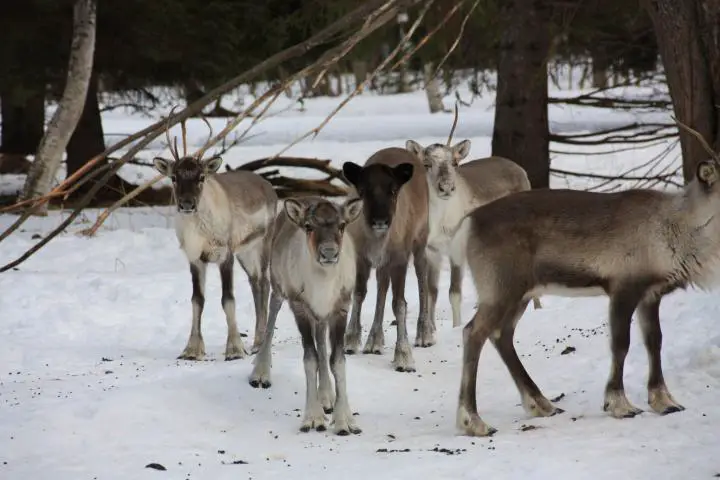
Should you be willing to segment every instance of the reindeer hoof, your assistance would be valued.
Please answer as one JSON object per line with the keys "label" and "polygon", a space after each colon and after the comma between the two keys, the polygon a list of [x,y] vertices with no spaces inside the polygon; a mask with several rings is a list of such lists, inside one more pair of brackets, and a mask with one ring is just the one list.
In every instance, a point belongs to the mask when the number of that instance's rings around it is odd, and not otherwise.
{"label": "reindeer hoof", "polygon": [[252,379],[254,380],[250,380],[249,384],[254,388],[258,388],[262,387],[263,389],[267,389],[271,387],[271,383],[269,380],[265,381],[258,380],[256,379]]}
{"label": "reindeer hoof", "polygon": [[323,407],[323,410],[325,414],[329,414],[333,413],[334,409],[333,407]]}
{"label": "reindeer hoof", "polygon": [[663,409],[662,415],[666,415],[668,414],[680,412],[685,410],[684,406],[679,405],[675,405],[673,406],[667,407],[664,411]]}

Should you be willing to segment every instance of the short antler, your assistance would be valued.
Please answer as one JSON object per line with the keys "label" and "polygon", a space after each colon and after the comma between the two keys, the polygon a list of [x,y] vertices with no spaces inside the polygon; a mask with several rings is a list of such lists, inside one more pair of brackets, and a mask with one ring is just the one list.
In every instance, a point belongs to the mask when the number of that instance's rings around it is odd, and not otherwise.
{"label": "short antler", "polygon": [[170,128],[170,119],[173,115],[174,110],[177,108],[177,105],[171,108],[171,110],[167,117],[165,129],[165,133],[168,145],[168,150],[169,148],[171,154],[176,161],[180,161],[177,144],[177,137],[174,137],[174,142],[171,141],[169,132]]}
{"label": "short antler", "polygon": [[677,119],[678,118],[673,117],[673,120],[683,129],[695,137],[710,156],[716,161],[720,163],[720,154],[714,151],[703,136],[697,131]]}
{"label": "short antler", "polygon": [[450,146],[457,124],[458,118],[458,104],[456,101],[454,111],[454,118],[452,126],[447,142],[447,146]]}

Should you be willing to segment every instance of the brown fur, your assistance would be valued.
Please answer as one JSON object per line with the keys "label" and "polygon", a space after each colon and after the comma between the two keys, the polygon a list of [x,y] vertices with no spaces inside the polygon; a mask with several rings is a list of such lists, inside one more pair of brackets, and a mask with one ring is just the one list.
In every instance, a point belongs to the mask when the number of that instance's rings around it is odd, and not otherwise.
{"label": "brown fur", "polygon": [[[396,319],[398,332],[393,363],[397,371],[415,371],[414,362],[407,336],[406,319],[405,282],[410,256],[414,256],[414,264],[419,285],[420,314],[418,320],[418,330],[424,327],[427,304],[425,245],[427,241],[427,203],[428,193],[422,163],[404,149],[392,147],[380,150],[369,158],[362,169],[362,173],[355,172],[352,177],[347,162],[343,167],[346,178],[356,187],[355,193],[365,201],[362,217],[349,228],[355,242],[358,255],[357,276],[351,319],[345,339],[346,353],[353,353],[359,348],[361,329],[360,319],[362,306],[367,290],[367,281],[372,268],[377,268],[378,294],[374,320],[363,353],[381,353],[384,342],[382,323],[387,290],[391,281],[393,297],[392,306]],[[408,164],[412,166],[412,177],[393,194],[390,168],[400,168]],[[373,219],[382,217],[388,210],[392,217],[389,230],[380,236],[371,229]]]}
{"label": "brown fur", "polygon": [[604,410],[618,418],[635,416],[642,411],[629,402],[624,392],[623,367],[629,346],[631,318],[636,309],[649,360],[648,401],[654,411],[665,414],[685,409],[670,394],[663,378],[661,362],[661,331],[659,321],[659,306],[663,295],[690,285],[710,287],[720,253],[720,165],[712,160],[699,164],[696,178],[682,192],[673,194],[650,190],[632,190],[616,193],[597,193],[569,190],[536,190],[512,194],[475,209],[469,216],[467,257],[480,302],[476,313],[463,330],[463,370],[457,420],[459,428],[469,435],[488,435],[496,431],[483,422],[477,412],[475,392],[478,360],[485,340],[489,338],[505,363],[519,390],[525,408],[531,415],[546,416],[562,412],[547,400],[523,366],[513,345],[514,330],[532,296],[546,292],[569,296],[607,295],[610,299],[609,316],[612,358],[611,371],[606,385]]}

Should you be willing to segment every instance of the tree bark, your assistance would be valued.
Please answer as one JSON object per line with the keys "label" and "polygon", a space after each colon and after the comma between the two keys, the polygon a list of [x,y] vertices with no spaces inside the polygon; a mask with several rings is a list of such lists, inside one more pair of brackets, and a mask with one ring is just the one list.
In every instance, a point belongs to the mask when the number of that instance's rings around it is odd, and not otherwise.
{"label": "tree bark", "polygon": [[0,114],[2,118],[2,123],[0,145],[0,153],[16,155],[30,155],[36,152],[44,131],[45,115],[45,81],[34,81],[27,79],[19,88],[0,88]]}
{"label": "tree bark", "polygon": [[[642,0],[652,20],[665,72],[676,118],[699,132],[717,152],[720,147],[720,53],[720,0]],[[707,154],[698,141],[681,129],[680,138],[683,161],[683,175],[686,183],[694,177],[697,163],[707,158]]]}
{"label": "tree bark", "polygon": [[425,83],[425,90],[429,105],[430,113],[434,113],[444,111],[444,107],[440,90],[439,80],[431,77],[434,72],[433,63],[429,62],[423,66],[423,71]]}
{"label": "tree bark", "polygon": [[92,158],[102,153],[106,149],[103,128],[98,98],[98,78],[96,74],[92,74],[90,80],[82,113],[75,129],[68,143],[66,151],[67,155],[66,159],[67,175],[73,174]]}
{"label": "tree bark", "polygon": [[[52,180],[55,176],[61,163],[63,154],[81,116],[84,106],[92,71],[95,46],[96,28],[96,0],[76,0],[73,10],[73,36],[71,45],[67,79],[63,95],[40,143],[36,156],[26,180],[21,200],[44,195],[49,192]],[[47,214],[47,203],[35,213],[40,215]]]}
{"label": "tree bark", "polygon": [[492,143],[492,155],[503,156],[513,160],[525,169],[533,188],[549,188],[549,169],[548,85],[547,59],[551,45],[551,36],[549,28],[549,7],[541,0],[505,0],[501,14],[505,24],[500,42],[495,116]]}

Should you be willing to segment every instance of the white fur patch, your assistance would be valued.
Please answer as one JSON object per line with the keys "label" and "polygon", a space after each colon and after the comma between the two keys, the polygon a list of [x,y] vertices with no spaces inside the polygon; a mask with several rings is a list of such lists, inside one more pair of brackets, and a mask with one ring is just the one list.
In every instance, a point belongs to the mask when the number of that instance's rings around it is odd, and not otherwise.
{"label": "white fur patch", "polygon": [[344,236],[339,260],[336,264],[323,266],[318,263],[311,253],[304,232],[297,230],[286,245],[277,245],[273,250],[271,262],[271,274],[274,280],[286,295],[291,292],[302,292],[301,296],[308,306],[319,319],[323,319],[332,313],[340,294],[343,290],[350,291],[354,288],[355,278],[355,248],[352,240],[346,232]]}

